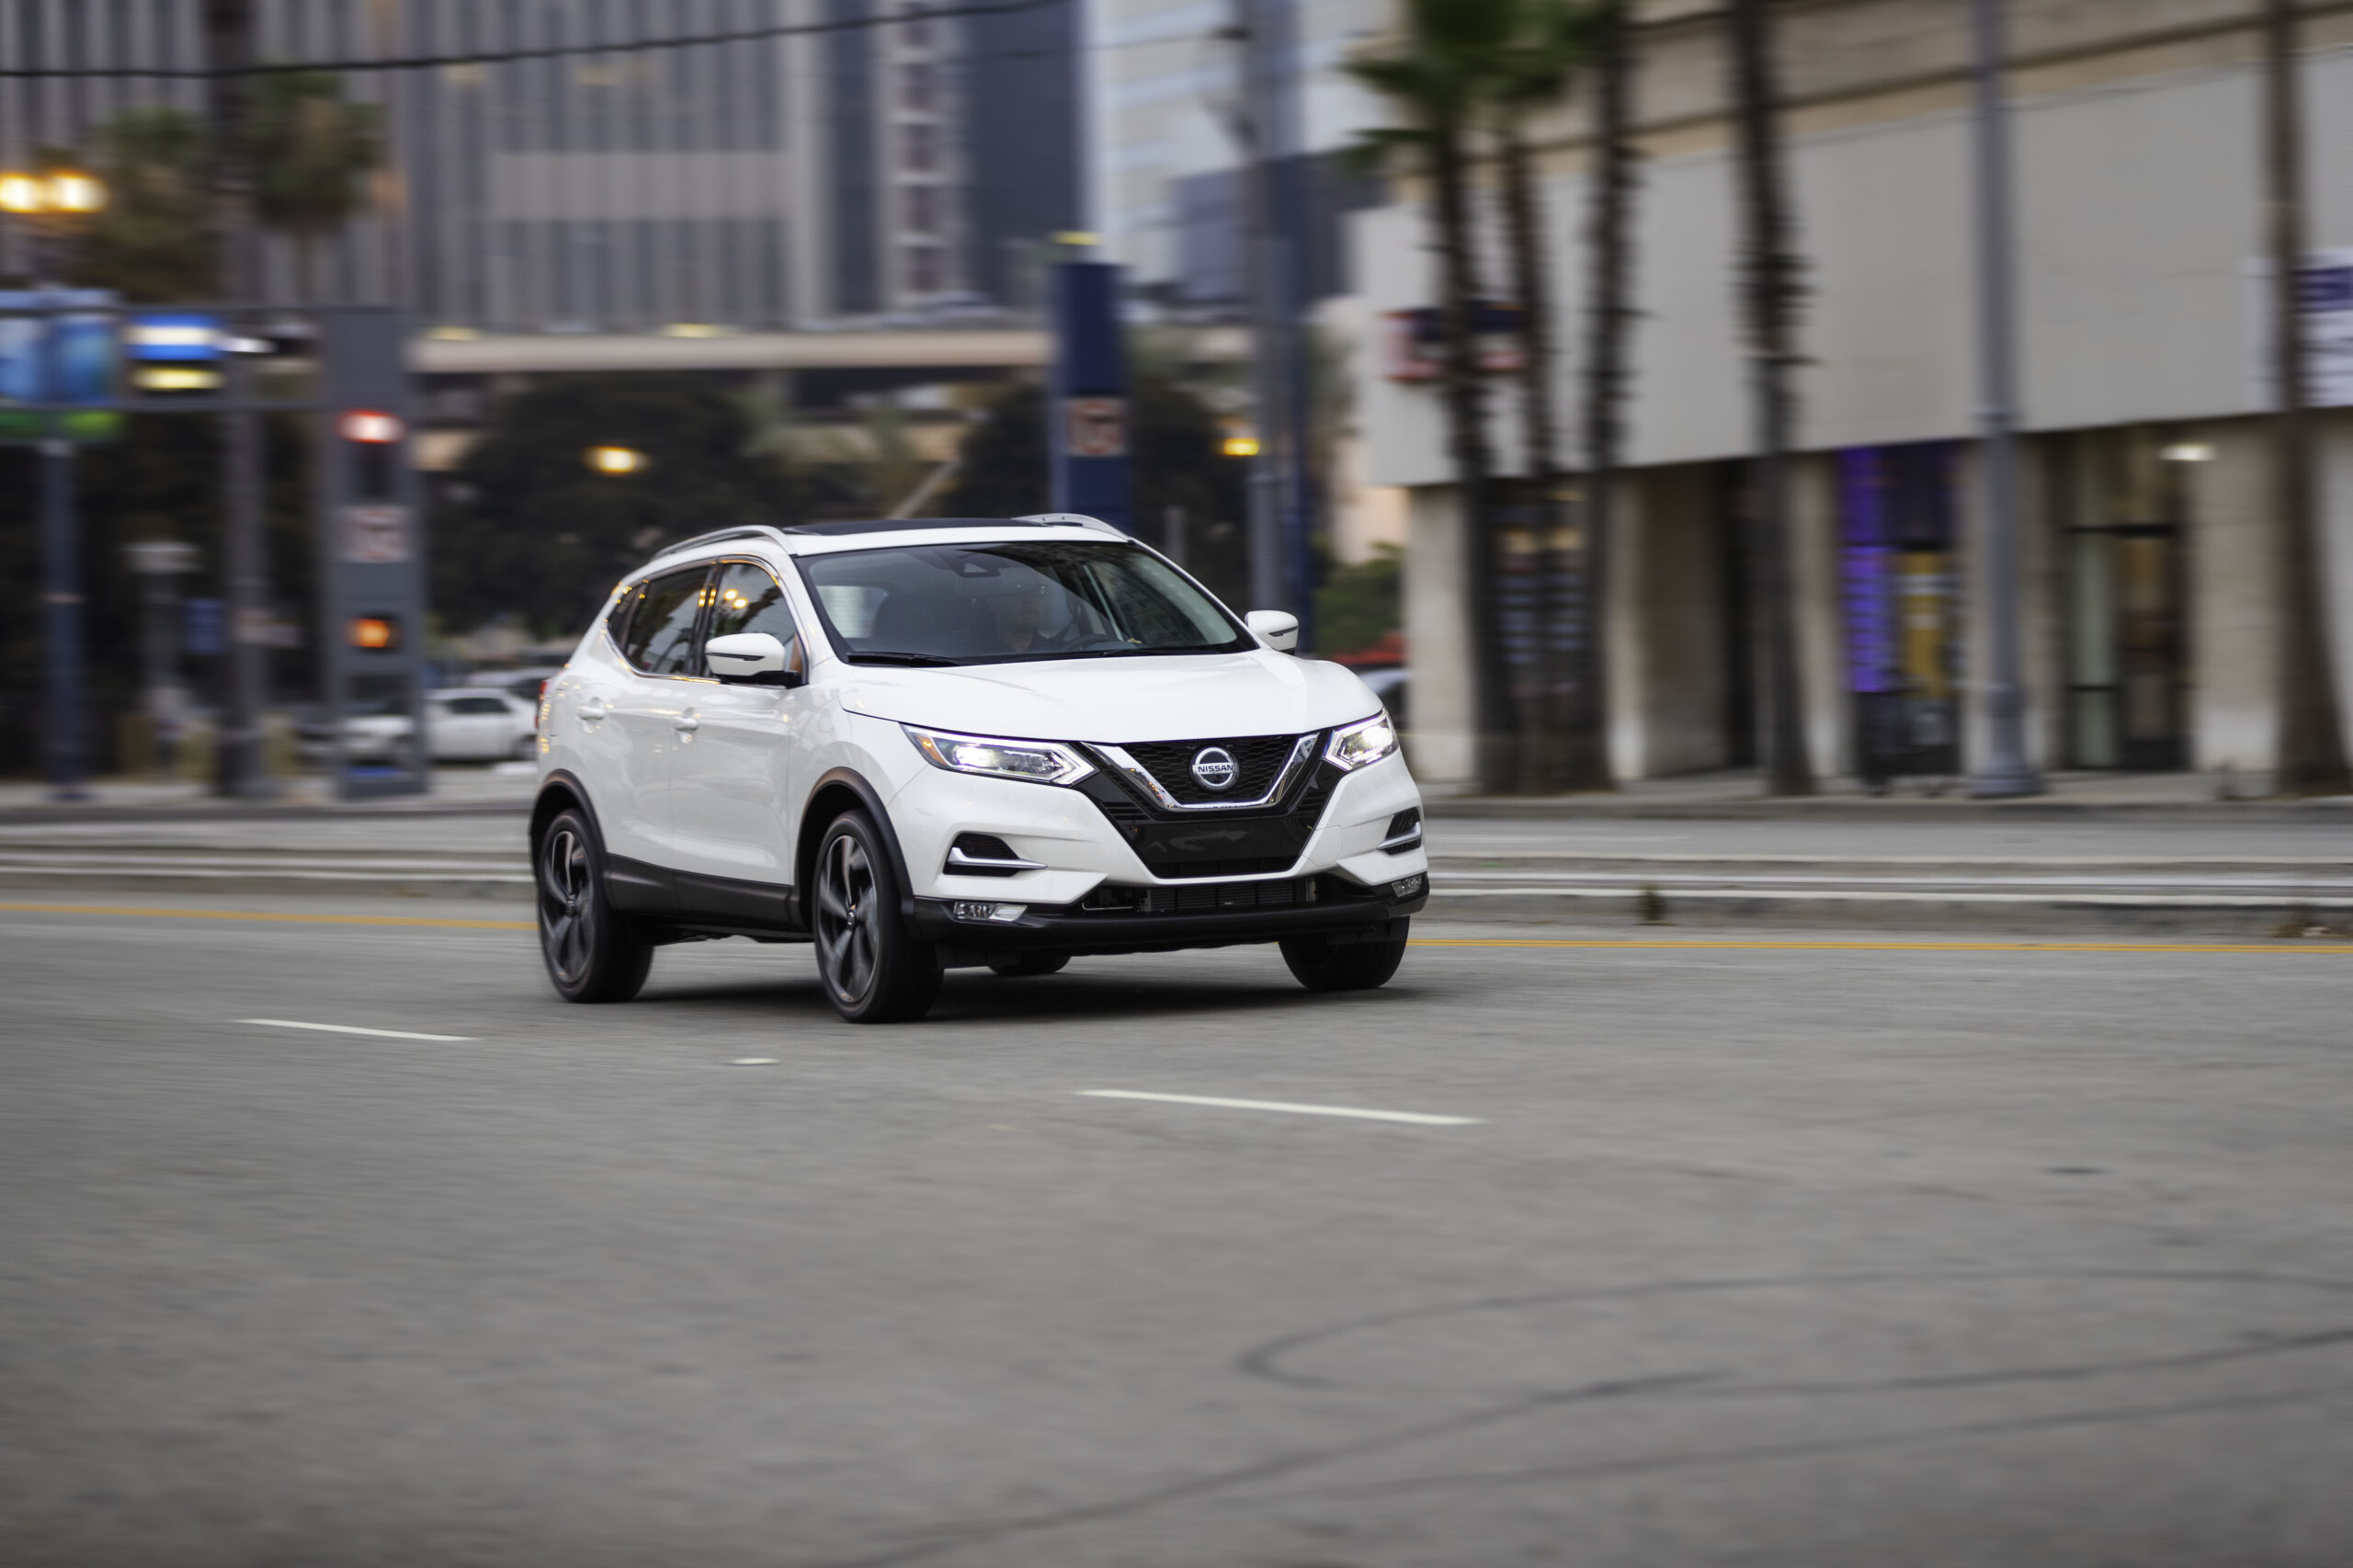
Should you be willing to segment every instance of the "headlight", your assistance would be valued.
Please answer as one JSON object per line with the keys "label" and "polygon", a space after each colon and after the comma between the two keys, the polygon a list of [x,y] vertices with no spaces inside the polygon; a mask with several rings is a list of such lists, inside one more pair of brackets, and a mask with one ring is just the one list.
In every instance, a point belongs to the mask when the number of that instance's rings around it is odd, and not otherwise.
{"label": "headlight", "polygon": [[905,733],[930,763],[945,770],[1068,786],[1097,770],[1072,748],[1056,743],[996,738],[924,730],[903,725]]}
{"label": "headlight", "polygon": [[1325,759],[1344,770],[1352,770],[1378,761],[1394,753],[1399,744],[1396,733],[1386,716],[1376,717],[1338,728],[1326,749]]}

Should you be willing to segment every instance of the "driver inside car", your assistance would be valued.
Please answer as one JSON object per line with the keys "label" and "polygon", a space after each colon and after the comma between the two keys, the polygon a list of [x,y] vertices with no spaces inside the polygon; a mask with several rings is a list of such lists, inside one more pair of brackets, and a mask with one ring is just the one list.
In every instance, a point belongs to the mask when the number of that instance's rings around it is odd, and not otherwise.
{"label": "driver inside car", "polygon": [[1049,634],[1043,630],[1048,612],[1050,584],[1032,571],[1011,571],[988,586],[995,591],[986,593],[983,598],[993,633],[1001,642],[1005,652],[1015,653],[1059,651],[1066,645],[1066,637]]}

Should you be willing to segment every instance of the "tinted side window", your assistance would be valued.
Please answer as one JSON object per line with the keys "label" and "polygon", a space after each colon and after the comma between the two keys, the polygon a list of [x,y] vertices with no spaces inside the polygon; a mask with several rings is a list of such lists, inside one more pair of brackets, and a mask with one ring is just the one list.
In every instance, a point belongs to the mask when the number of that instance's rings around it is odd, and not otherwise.
{"label": "tinted side window", "polygon": [[799,631],[782,587],[769,573],[756,565],[740,562],[724,565],[721,574],[707,631],[709,638],[742,632],[765,632],[775,636],[787,647],[789,665],[799,667],[801,654],[795,644]]}
{"label": "tinted side window", "polygon": [[694,631],[709,569],[699,566],[650,579],[634,589],[620,640],[621,650],[631,665],[645,673],[656,675],[691,674]]}

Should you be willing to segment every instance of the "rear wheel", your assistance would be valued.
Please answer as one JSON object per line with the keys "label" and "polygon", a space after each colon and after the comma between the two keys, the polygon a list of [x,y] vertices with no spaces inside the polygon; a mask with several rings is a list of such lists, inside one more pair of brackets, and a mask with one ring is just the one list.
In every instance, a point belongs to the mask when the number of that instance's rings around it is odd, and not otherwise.
{"label": "rear wheel", "polygon": [[1034,977],[1052,974],[1063,969],[1071,960],[1067,953],[1027,952],[996,954],[988,960],[988,968],[997,975],[1007,977]]}
{"label": "rear wheel", "polygon": [[558,994],[575,1004],[628,1001],[640,992],[650,971],[654,949],[636,924],[612,908],[604,885],[602,847],[582,811],[569,809],[557,815],[541,837],[535,861],[539,928],[546,968]]}
{"label": "rear wheel", "polygon": [[[1402,931],[1397,938],[1372,942],[1338,942],[1327,937],[1300,937],[1285,939],[1279,945],[1285,962],[1299,982],[1311,991],[1332,992],[1379,988],[1387,983],[1397,971],[1408,943]],[[1396,923],[1402,928],[1409,923],[1401,920]]]}
{"label": "rear wheel", "polygon": [[922,1017],[934,1004],[941,984],[941,968],[935,946],[913,938],[900,917],[901,892],[879,830],[865,811],[843,812],[828,828],[816,858],[814,921],[817,960],[830,1002],[845,1019],[858,1024],[910,1021]]}

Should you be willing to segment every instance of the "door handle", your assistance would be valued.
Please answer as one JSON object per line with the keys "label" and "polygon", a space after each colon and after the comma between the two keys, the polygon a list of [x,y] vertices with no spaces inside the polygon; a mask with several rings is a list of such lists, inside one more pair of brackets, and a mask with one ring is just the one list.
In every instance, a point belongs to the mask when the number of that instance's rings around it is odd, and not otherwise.
{"label": "door handle", "polygon": [[682,733],[691,733],[699,729],[699,720],[691,713],[686,713],[674,719],[674,729]]}
{"label": "door handle", "polygon": [[609,710],[600,704],[584,703],[577,710],[578,717],[585,722],[594,722],[602,721],[609,715]]}

